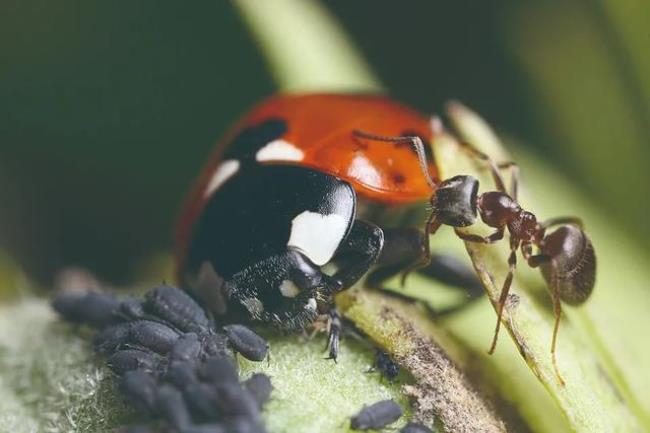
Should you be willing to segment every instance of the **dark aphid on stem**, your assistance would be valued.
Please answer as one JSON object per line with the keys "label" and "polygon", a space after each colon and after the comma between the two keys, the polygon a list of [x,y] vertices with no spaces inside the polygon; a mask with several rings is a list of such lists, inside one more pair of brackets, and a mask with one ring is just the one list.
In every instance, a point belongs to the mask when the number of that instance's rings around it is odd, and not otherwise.
{"label": "dark aphid on stem", "polygon": [[179,432],[183,432],[193,424],[191,416],[181,392],[171,385],[163,384],[158,388],[156,406],[159,415],[163,417]]}
{"label": "dark aphid on stem", "polygon": [[262,373],[255,373],[243,383],[245,388],[254,398],[257,402],[261,409],[269,399],[273,389],[271,382],[270,377]]}
{"label": "dark aphid on stem", "polygon": [[145,309],[153,314],[170,323],[182,331],[191,332],[199,331],[207,328],[210,324],[209,320],[201,306],[185,292],[174,287],[168,286],[160,286],[149,291],[145,296]]}
{"label": "dark aphid on stem", "polygon": [[137,349],[128,349],[124,350],[119,350],[112,355],[108,360],[108,365],[116,374],[120,375],[133,370],[139,370],[153,374],[157,374],[160,370],[163,359],[161,356],[149,351]]}
{"label": "dark aphid on stem", "polygon": [[131,323],[119,323],[107,327],[96,333],[93,339],[93,343],[95,351],[101,353],[109,353],[113,352],[126,343],[127,343],[130,333],[131,327]]}
{"label": "dark aphid on stem", "polygon": [[216,384],[215,406],[224,414],[230,417],[244,417],[253,420],[261,420],[261,413],[259,405],[255,399],[242,385],[237,382],[225,382],[227,383]]}
{"label": "dark aphid on stem", "polygon": [[139,410],[143,410],[150,414],[154,413],[156,409],[157,400],[157,384],[154,378],[149,374],[141,370],[132,370],[124,373],[119,382],[120,391],[125,395],[127,400],[131,402]]}
{"label": "dark aphid on stem", "polygon": [[165,381],[172,384],[181,390],[199,381],[197,373],[197,367],[195,363],[187,361],[171,361],[165,373]]}
{"label": "dark aphid on stem", "polygon": [[[558,381],[564,384],[558,369],[555,355],[557,336],[561,315],[561,301],[574,305],[580,305],[591,295],[595,282],[596,259],[592,243],[583,230],[582,220],[575,217],[554,218],[540,223],[534,214],[523,209],[518,203],[519,173],[518,166],[512,162],[497,164],[488,156],[467,143],[461,143],[462,149],[488,164],[497,190],[478,194],[479,182],[474,176],[459,175],[440,182],[430,176],[429,170],[421,170],[433,189],[430,201],[433,210],[426,223],[425,232],[427,241],[442,225],[453,226],[457,236],[467,242],[490,244],[502,240],[507,229],[509,234],[510,254],[508,259],[509,271],[503,284],[497,306],[498,318],[489,354],[495,349],[503,312],[517,264],[518,249],[529,266],[540,268],[551,292],[554,307],[555,321],[551,346],[552,359]],[[423,163],[427,162],[421,156],[424,149],[422,141],[419,137],[386,137],[355,131],[359,137],[392,143],[399,142],[411,142]],[[479,215],[484,223],[496,230],[487,236],[466,233],[458,229],[473,225]],[[510,169],[512,173],[512,184],[508,192],[501,173],[501,169]],[[430,259],[428,242],[420,265],[426,266]],[[431,124],[435,134],[441,132],[441,123],[436,118]],[[559,226],[554,232],[548,233],[548,228]],[[533,247],[538,249],[534,254]]]}
{"label": "dark aphid on stem", "polygon": [[182,390],[183,392],[184,398],[195,417],[195,419],[208,420],[220,419],[222,414],[216,409],[215,404],[217,390],[214,385],[202,382],[195,382],[190,384],[186,384]]}
{"label": "dark aphid on stem", "polygon": [[209,358],[199,367],[199,375],[202,380],[215,384],[228,383],[238,383],[238,373],[237,368],[231,360],[226,358]]}
{"label": "dark aphid on stem", "polygon": [[400,431],[400,433],[432,433],[432,430],[425,426],[421,424],[413,422],[409,422],[408,424],[403,427]]}
{"label": "dark aphid on stem", "polygon": [[396,421],[402,416],[403,412],[402,408],[392,400],[384,400],[365,407],[356,415],[351,418],[351,428],[355,430],[360,430],[381,429]]}
{"label": "dark aphid on stem", "polygon": [[99,328],[103,327],[115,322],[115,313],[119,306],[119,301],[114,297],[108,294],[93,292],[64,292],[58,294],[52,303],[53,308],[62,316],[67,320],[74,323],[87,324],[94,327]]}
{"label": "dark aphid on stem", "polygon": [[131,323],[129,335],[129,339],[131,343],[144,347],[160,354],[166,354],[172,349],[181,335],[175,330],[161,323],[142,320]]}
{"label": "dark aphid on stem", "polygon": [[229,342],[235,350],[247,359],[254,361],[261,361],[267,357],[269,345],[264,339],[246,326],[234,324],[235,325],[228,325],[223,327],[224,332],[228,338]]}
{"label": "dark aphid on stem", "polygon": [[182,361],[191,363],[198,361],[203,352],[202,342],[199,340],[199,336],[194,333],[187,333],[182,335],[174,342],[173,346],[169,352],[168,357],[171,363]]}
{"label": "dark aphid on stem", "polygon": [[141,299],[133,298],[125,298],[127,299],[122,299],[116,313],[117,315],[125,320],[135,320],[147,318],[147,314],[144,310],[144,303]]}

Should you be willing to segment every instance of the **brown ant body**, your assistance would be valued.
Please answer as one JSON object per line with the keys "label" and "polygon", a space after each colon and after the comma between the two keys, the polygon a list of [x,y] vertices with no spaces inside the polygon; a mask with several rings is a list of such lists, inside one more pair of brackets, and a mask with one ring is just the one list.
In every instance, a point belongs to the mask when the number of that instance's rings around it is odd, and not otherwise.
{"label": "brown ant body", "polygon": [[[479,182],[474,176],[460,175],[441,181],[431,178],[427,168],[423,142],[419,137],[386,137],[355,131],[358,136],[379,141],[394,142],[410,141],[417,151],[423,171],[434,191],[430,199],[432,210],[425,227],[425,254],[419,265],[426,265],[429,260],[429,249],[428,240],[442,225],[453,226],[456,235],[464,241],[491,244],[503,239],[507,230],[509,234],[510,254],[508,258],[509,270],[501,290],[497,305],[498,319],[489,353],[492,354],[496,346],[504,306],[506,302],[516,267],[518,249],[530,267],[540,268],[550,290],[553,302],[555,318],[551,349],[553,363],[559,382],[564,383],[558,371],[555,353],[557,336],[561,315],[561,301],[571,305],[580,305],[591,295],[595,282],[596,257],[591,241],[584,232],[580,218],[570,217],[555,218],[540,223],[534,214],[523,209],[517,202],[519,177],[517,164],[510,162],[497,165],[491,158],[467,143],[461,143],[464,150],[488,164],[497,190],[478,194]],[[458,229],[473,225],[479,215],[484,223],[496,230],[487,236],[464,233]],[[506,190],[500,169],[512,169],[512,184],[510,193]],[[548,233],[549,228],[559,226],[556,230]],[[537,255],[533,251],[533,247],[537,247]]]}

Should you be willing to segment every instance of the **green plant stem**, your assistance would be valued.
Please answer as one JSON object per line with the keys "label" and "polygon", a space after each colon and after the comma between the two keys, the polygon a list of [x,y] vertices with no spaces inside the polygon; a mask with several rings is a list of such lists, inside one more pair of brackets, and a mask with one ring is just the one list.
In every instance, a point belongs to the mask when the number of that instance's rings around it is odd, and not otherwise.
{"label": "green plant stem", "polygon": [[377,92],[382,90],[382,85],[352,44],[338,22],[316,0],[235,0],[233,3],[253,34],[267,62],[279,89],[286,92]]}

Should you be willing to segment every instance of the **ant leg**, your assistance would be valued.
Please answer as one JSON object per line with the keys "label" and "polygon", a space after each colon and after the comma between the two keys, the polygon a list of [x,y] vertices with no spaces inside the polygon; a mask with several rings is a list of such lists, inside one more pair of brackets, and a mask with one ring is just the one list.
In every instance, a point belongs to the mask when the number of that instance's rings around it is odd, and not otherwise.
{"label": "ant leg", "polygon": [[520,180],[520,172],[519,165],[512,161],[497,164],[497,167],[502,170],[505,169],[510,169],[511,173],[511,189],[510,194],[512,198],[516,201],[518,200],[518,192]]}
{"label": "ant leg", "polygon": [[581,229],[583,228],[583,220],[577,217],[573,217],[569,216],[570,217],[560,217],[548,219],[542,222],[540,226],[545,229],[552,226],[561,225],[572,225],[576,226]]}
{"label": "ant leg", "polygon": [[327,359],[332,359],[336,363],[338,358],[340,342],[340,337],[342,330],[342,322],[340,313],[336,307],[331,307],[328,313],[328,341],[327,345],[328,355]]}
{"label": "ant leg", "polygon": [[529,242],[524,242],[521,246],[521,251],[524,258],[527,262],[530,267],[535,268],[540,266],[545,263],[548,263],[551,259],[548,255],[542,254],[533,255],[532,250],[532,244]]}
{"label": "ant leg", "polygon": [[424,175],[425,179],[431,188],[435,191],[438,180],[432,177],[429,171],[429,163],[427,160],[424,144],[421,138],[417,136],[387,136],[374,134],[354,129],[352,133],[354,137],[367,139],[381,142],[394,143],[403,143],[410,142],[416,152],[421,170]]}
{"label": "ant leg", "polygon": [[418,261],[413,263],[402,272],[401,285],[404,286],[407,278],[410,273],[420,268],[425,267],[431,263],[430,242],[430,237],[435,234],[442,224],[435,213],[431,213],[427,220],[423,236],[423,242],[421,255]]}
{"label": "ant leg", "polygon": [[477,243],[491,244],[503,239],[505,232],[505,227],[501,227],[491,234],[487,236],[482,236],[474,234],[467,234],[462,232],[457,229],[459,228],[454,228],[456,235],[460,238],[465,241]]}
{"label": "ant leg", "polygon": [[483,161],[489,165],[490,171],[494,182],[498,191],[505,193],[507,193],[505,183],[497,165],[492,158],[475,147],[470,143],[459,139],[459,143],[462,149],[469,154]]}
{"label": "ant leg", "polygon": [[555,320],[552,339],[551,350],[552,361],[556,376],[561,386],[566,385],[559,371],[557,363],[556,352],[556,348],[557,336],[562,313],[559,292],[559,284],[556,277],[553,280],[553,302],[554,308]]}
{"label": "ant leg", "polygon": [[511,243],[511,252],[508,259],[509,271],[502,287],[497,306],[497,312],[498,316],[493,339],[491,346],[488,353],[492,355],[496,347],[496,346],[501,324],[503,311],[510,289],[516,267],[516,253],[519,246],[517,241],[516,242]]}

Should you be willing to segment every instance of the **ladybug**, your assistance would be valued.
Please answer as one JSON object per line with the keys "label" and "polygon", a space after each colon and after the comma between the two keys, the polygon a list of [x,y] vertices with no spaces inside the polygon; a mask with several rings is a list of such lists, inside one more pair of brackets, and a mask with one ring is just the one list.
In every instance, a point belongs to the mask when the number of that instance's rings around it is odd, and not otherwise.
{"label": "ladybug", "polygon": [[[368,273],[367,281],[376,284],[421,262],[429,247],[421,229],[383,223],[382,215],[395,215],[423,205],[433,194],[431,179],[437,179],[438,171],[432,154],[420,155],[408,141],[383,142],[372,137],[389,136],[416,137],[426,143],[433,139],[429,119],[413,109],[382,96],[322,94],[274,96],[253,108],[220,142],[186,200],[177,229],[177,275],[182,285],[203,302],[218,318],[244,314],[253,321],[269,322],[284,330],[301,329],[313,323],[319,315],[330,314],[330,357],[336,359],[340,318],[333,307],[333,295],[352,286]],[[430,177],[421,175],[424,167]]]}

